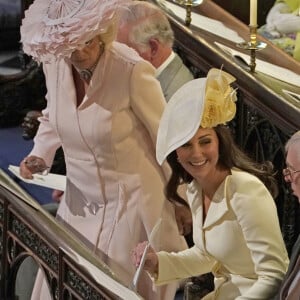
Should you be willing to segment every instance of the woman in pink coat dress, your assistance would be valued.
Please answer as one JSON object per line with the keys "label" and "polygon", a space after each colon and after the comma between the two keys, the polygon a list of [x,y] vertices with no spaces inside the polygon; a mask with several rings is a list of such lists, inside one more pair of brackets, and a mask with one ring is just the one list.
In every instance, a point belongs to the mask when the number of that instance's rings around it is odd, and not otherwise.
{"label": "woman in pink coat dress", "polygon": [[[155,248],[176,251],[186,248],[185,240],[179,235],[174,214],[174,208],[165,198],[163,191],[167,176],[155,160],[155,145],[158,126],[165,103],[159,83],[155,78],[155,70],[150,64],[139,57],[135,51],[122,44],[113,42],[116,30],[117,10],[120,0],[106,0],[54,1],[36,0],[27,10],[21,29],[21,34],[24,51],[43,64],[47,87],[47,105],[40,120],[40,125],[32,152],[20,163],[21,175],[26,178],[31,178],[34,172],[41,171],[35,166],[45,168],[51,165],[56,149],[62,145],[65,156],[67,171],[67,186],[56,217],[96,252],[100,250],[117,262],[133,275],[135,270],[130,261],[130,252],[138,242],[148,238],[151,231],[158,219],[163,218],[159,233],[152,243]],[[156,289],[145,274],[141,280],[138,291],[145,299],[174,299],[176,284]],[[33,293],[33,299],[47,299],[37,279]]]}

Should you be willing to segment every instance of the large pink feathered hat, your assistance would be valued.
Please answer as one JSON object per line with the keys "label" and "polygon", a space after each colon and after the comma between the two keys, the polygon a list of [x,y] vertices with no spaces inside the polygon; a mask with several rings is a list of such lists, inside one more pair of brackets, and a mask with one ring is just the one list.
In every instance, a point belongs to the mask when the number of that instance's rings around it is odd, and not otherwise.
{"label": "large pink feathered hat", "polygon": [[33,57],[35,60],[45,62],[63,57],[69,57],[74,50],[84,46],[84,44],[98,34],[104,34],[112,24],[114,25],[117,6],[126,1],[122,0],[35,0],[33,4],[25,12],[25,17],[22,22],[21,31],[21,41],[25,53]]}

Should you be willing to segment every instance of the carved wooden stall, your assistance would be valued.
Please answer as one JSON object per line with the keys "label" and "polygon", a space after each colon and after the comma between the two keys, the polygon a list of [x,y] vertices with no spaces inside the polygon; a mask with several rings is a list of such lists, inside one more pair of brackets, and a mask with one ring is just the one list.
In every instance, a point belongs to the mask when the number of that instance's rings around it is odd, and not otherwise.
{"label": "carved wooden stall", "polygon": [[[32,2],[32,0],[17,0],[10,3],[3,2],[4,10],[1,10],[1,2],[0,6],[0,55],[2,53],[13,55],[8,61],[1,62],[0,66],[6,69],[13,68],[15,72],[9,73],[6,71],[0,72],[0,128],[20,125],[27,111],[32,110],[40,110],[44,108],[46,104],[45,98],[46,90],[42,68],[22,51],[20,41],[20,30],[21,20],[24,16],[24,12]],[[10,8],[8,10],[5,5]],[[6,8],[8,12],[5,14]]]}
{"label": "carved wooden stall", "polygon": [[46,102],[45,98],[46,90],[42,69],[37,63],[32,60],[26,60],[26,56],[20,50],[19,56],[21,69],[19,73],[8,75],[0,75],[0,127],[5,127],[16,126],[20,124],[26,114],[30,110],[41,110],[46,106]]}
{"label": "carved wooden stall", "polygon": [[0,279],[0,299],[11,300],[16,299],[14,293],[17,272],[22,262],[28,257],[32,257],[45,273],[54,299],[85,299],[101,300],[116,299],[143,299],[129,288],[132,278],[118,265],[104,255],[94,254],[68,231],[60,225],[16,184],[0,169],[0,247],[1,261],[0,268],[1,272]]}
{"label": "carved wooden stall", "polygon": [[[282,67],[289,74],[298,75],[291,85],[292,78],[288,78],[284,81],[274,78],[259,71],[250,72],[249,67],[245,61],[233,56],[229,53],[222,50],[215,42],[219,43],[237,51],[248,54],[248,50],[241,50],[236,43],[200,28],[195,24],[197,14],[211,18],[221,22],[228,28],[235,31],[245,41],[249,41],[249,29],[246,25],[212,1],[204,0],[202,4],[192,8],[191,25],[187,27],[182,16],[170,9],[170,5],[174,5],[174,1],[151,1],[163,8],[168,16],[175,33],[175,49],[197,78],[206,74],[211,67],[222,68],[235,76],[237,80],[235,85],[238,89],[238,112],[236,117],[230,125],[234,132],[235,138],[238,144],[258,161],[271,160],[277,171],[278,186],[280,191],[276,201],[283,234],[289,252],[299,232],[299,203],[290,193],[288,188],[283,181],[281,172],[284,166],[284,145],[290,135],[300,128],[300,101],[285,94],[283,90],[287,90],[300,95],[300,63],[264,39],[258,38],[268,44],[266,48],[256,53],[257,59]],[[258,66],[262,62],[256,61]]]}

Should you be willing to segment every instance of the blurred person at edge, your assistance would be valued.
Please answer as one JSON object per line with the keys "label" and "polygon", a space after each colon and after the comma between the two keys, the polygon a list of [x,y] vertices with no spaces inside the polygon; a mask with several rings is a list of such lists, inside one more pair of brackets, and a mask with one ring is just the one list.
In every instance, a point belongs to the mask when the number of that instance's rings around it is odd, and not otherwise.
{"label": "blurred person at edge", "polygon": [[298,61],[300,61],[300,0],[277,0],[271,8],[266,18],[266,24],[259,28],[258,32],[287,53],[293,57]]}
{"label": "blurred person at edge", "polygon": [[[289,267],[286,275],[284,279],[281,287],[275,299],[278,300],[296,300],[300,299],[300,235],[299,235],[294,245],[291,253]],[[286,153],[286,167],[283,171],[283,175],[286,182],[290,184],[293,193],[297,198],[300,203],[300,131],[296,131],[287,142],[285,147]]]}

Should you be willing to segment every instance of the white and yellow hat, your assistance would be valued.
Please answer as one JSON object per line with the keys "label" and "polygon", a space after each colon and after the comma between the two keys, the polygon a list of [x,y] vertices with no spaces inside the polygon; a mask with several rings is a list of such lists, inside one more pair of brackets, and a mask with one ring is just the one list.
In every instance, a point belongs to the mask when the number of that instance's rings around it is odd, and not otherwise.
{"label": "white and yellow hat", "polygon": [[162,116],[159,127],[156,148],[156,157],[159,164],[162,164],[163,162],[170,153],[190,140],[195,134],[200,126],[204,128],[213,128],[220,124],[224,124],[234,118],[236,111],[236,91],[229,85],[236,80],[233,76],[221,70],[212,68],[208,73],[206,78],[201,78],[190,81],[181,87],[171,98],[167,104]]}

